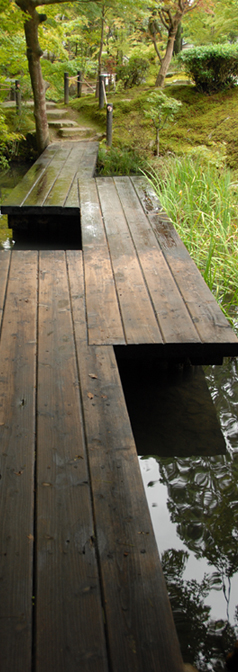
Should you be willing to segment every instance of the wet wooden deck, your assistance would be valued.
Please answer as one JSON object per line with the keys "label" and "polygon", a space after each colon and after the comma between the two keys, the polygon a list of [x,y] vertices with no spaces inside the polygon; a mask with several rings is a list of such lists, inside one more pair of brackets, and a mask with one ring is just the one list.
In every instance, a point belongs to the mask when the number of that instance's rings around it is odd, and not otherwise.
{"label": "wet wooden deck", "polygon": [[[0,252],[0,305],[1,327],[0,352],[0,511],[1,527],[0,550],[0,637],[1,665],[4,672],[79,672],[182,672],[182,662],[139,468],[136,448],[127,411],[115,354],[138,356],[149,352],[160,358],[201,361],[221,361],[224,355],[238,355],[238,340],[213,298],[155,196],[140,178],[92,178],[79,173],[73,163],[66,199],[59,206],[66,209],[71,190],[77,195],[75,216],[82,231],[82,250],[17,250]],[[36,184],[48,183],[47,175],[39,160],[41,174]],[[10,198],[7,208],[17,208],[8,215],[18,217],[22,205],[13,205]],[[54,207],[46,195],[40,209]],[[35,184],[29,193],[32,200],[38,189]]]}
{"label": "wet wooden deck", "polygon": [[79,182],[82,238],[84,261],[86,308],[88,337],[89,344],[114,344],[121,352],[139,355],[147,350],[164,359],[176,358],[180,360],[189,359],[193,363],[221,363],[223,356],[238,355],[238,340],[166,214],[162,209],[158,199],[144,178],[119,177],[115,178],[100,178]]}
{"label": "wet wooden deck", "polygon": [[1,451],[0,492],[1,547],[0,560],[0,633],[1,667],[4,672],[60,672],[81,670],[87,672],[155,671],[182,672],[182,663],[140,473],[136,449],[127,412],[113,347],[89,346],[87,340],[82,251],[20,251],[0,252],[1,328],[0,355],[0,441]]}
{"label": "wet wooden deck", "polygon": [[[2,214],[8,214],[10,229],[21,225],[21,221],[33,215],[38,217],[51,215],[70,216],[78,216],[79,210],[78,179],[93,177],[97,159],[98,143],[93,141],[69,142],[65,141],[50,144],[33,165],[16,187],[5,200],[1,207]],[[34,226],[34,218],[32,218],[30,226]]]}

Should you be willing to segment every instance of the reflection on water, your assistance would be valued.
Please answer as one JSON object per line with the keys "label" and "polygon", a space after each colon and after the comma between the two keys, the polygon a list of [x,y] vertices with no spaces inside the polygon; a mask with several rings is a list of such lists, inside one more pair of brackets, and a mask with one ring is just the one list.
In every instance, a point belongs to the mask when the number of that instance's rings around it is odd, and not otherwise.
{"label": "reflection on water", "polygon": [[[226,445],[226,453],[222,455],[213,455],[197,456],[183,457],[140,456],[140,465],[158,546],[162,562],[184,661],[194,665],[201,672],[221,672],[227,669],[238,669],[237,661],[233,660],[234,667],[225,667],[226,656],[233,648],[238,636],[238,414],[238,360],[229,360],[221,367],[215,366],[205,367],[206,378],[220,421]],[[157,422],[157,440],[159,445],[160,439]],[[148,456],[151,449],[148,444]]]}

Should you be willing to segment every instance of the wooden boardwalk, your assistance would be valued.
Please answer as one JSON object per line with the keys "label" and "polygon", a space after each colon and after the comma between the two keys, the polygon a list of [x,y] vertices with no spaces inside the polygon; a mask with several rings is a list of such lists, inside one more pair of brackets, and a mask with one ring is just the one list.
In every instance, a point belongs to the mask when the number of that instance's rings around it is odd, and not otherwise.
{"label": "wooden boardwalk", "polygon": [[[14,250],[0,252],[0,311],[1,327],[0,350],[0,633],[1,670],[8,672],[182,672],[183,666],[139,468],[136,448],[127,411],[115,355],[138,356],[149,353],[158,358],[199,361],[221,361],[224,355],[238,355],[238,341],[154,195],[140,178],[92,178],[92,163],[88,174],[81,173],[71,144],[72,172],[65,171],[69,184],[61,202],[52,196],[63,179],[64,165],[58,163],[58,177],[54,183],[42,164],[43,157],[24,179],[28,195],[17,204],[10,199],[3,209],[19,223],[27,215],[30,222],[47,208],[52,213],[74,208],[78,227],[82,228],[82,250]],[[41,206],[36,195],[46,183],[47,187]],[[38,180],[33,185],[34,170]]]}
{"label": "wooden boardwalk", "polygon": [[78,218],[80,210],[78,187],[78,179],[89,178],[94,174],[97,159],[98,143],[93,141],[70,142],[65,141],[51,144],[40,156],[16,187],[5,200],[1,207],[1,212],[8,215],[8,225],[15,231],[24,229],[35,230],[39,221],[41,226],[45,223],[48,227],[52,217],[57,218],[58,228],[62,217],[65,226],[65,217]]}
{"label": "wooden boardwalk", "polygon": [[92,672],[153,671],[182,672],[182,663],[140,473],[136,449],[125,404],[113,347],[87,346],[82,251],[20,251],[0,252],[1,293],[0,302],[2,318],[0,349],[0,441],[1,449],[0,508],[1,530],[0,579],[0,634],[1,668],[5,672],[62,672],[66,670]]}
{"label": "wooden boardwalk", "polygon": [[153,191],[143,178],[118,177],[93,179],[80,182],[81,223],[84,260],[88,344],[112,344],[120,349],[120,353],[141,355],[147,350],[164,359],[176,358],[180,361],[189,358],[192,363],[221,363],[223,356],[238,355],[238,340],[166,214],[162,210],[160,204]]}

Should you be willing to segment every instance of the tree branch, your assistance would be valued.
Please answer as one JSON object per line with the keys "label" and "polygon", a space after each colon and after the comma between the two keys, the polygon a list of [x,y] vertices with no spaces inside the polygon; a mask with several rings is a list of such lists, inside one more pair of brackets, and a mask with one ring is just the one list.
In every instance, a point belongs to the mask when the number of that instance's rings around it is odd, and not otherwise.
{"label": "tree branch", "polygon": [[[161,21],[163,25],[166,29],[167,30],[169,30],[170,26],[168,18],[166,21],[166,14],[168,14],[168,12],[169,11],[161,9],[163,10],[159,10],[159,14]],[[163,16],[165,13],[165,17]]]}

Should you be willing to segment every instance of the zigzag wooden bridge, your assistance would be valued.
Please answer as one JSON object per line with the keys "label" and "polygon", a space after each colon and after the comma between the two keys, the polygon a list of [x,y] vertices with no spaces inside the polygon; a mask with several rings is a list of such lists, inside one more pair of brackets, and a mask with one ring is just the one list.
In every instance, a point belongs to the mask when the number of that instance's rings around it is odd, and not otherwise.
{"label": "zigzag wooden bridge", "polygon": [[[151,190],[138,178],[97,178],[78,174],[76,163],[70,182],[79,198],[75,215],[82,232],[82,249],[0,251],[0,298],[1,320],[0,360],[0,438],[1,452],[0,489],[1,548],[0,561],[0,635],[1,667],[4,672],[125,672],[182,672],[183,666],[138,464],[137,453],[120,379],[116,357],[147,354],[167,360],[221,361],[223,355],[238,355],[238,341]],[[14,193],[2,209],[15,219],[16,228],[21,226],[21,213],[14,202]],[[26,212],[22,213],[33,225],[40,212]],[[29,174],[24,183],[29,186]]]}

